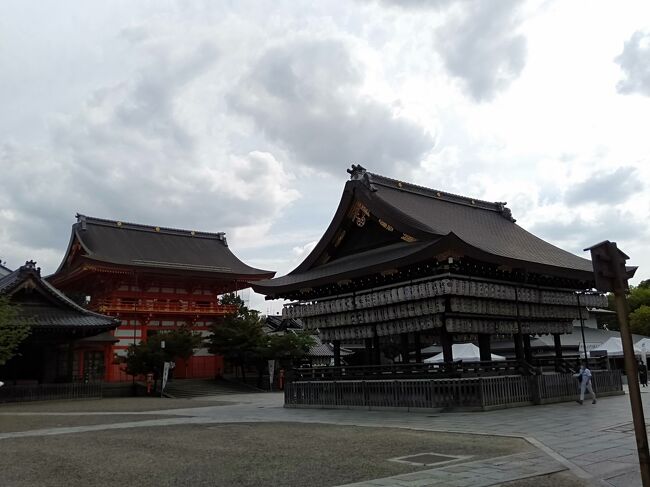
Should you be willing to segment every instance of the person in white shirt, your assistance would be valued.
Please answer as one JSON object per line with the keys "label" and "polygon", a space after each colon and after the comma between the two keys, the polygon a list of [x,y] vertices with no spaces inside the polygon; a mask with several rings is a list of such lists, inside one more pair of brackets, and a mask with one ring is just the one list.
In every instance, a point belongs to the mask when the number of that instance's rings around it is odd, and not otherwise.
{"label": "person in white shirt", "polygon": [[580,393],[580,398],[577,402],[582,405],[584,400],[585,391],[588,390],[591,395],[592,400],[592,404],[596,404],[597,400],[592,385],[592,374],[590,370],[583,361],[580,368],[578,373],[573,376],[579,379]]}

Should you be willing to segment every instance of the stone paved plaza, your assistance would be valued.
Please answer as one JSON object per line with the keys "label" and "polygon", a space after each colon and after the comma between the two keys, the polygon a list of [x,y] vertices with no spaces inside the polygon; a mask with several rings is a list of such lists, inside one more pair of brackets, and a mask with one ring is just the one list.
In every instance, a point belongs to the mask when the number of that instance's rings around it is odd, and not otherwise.
{"label": "stone paved plaza", "polygon": [[[291,422],[399,428],[430,431],[520,437],[535,447],[531,450],[487,459],[447,464],[418,471],[351,484],[357,487],[382,486],[488,486],[564,471],[575,479],[574,485],[598,485],[622,487],[633,487],[640,484],[634,435],[632,427],[628,395],[600,399],[596,405],[567,403],[484,412],[462,413],[445,413],[359,410],[295,409],[284,408],[281,393],[233,395],[214,397],[215,403],[187,400],[154,401],[150,412],[140,408],[131,412],[102,410],[102,405],[110,406],[110,400],[7,405],[0,407],[0,452],[16,438],[45,437],[75,433],[86,433],[144,427],[158,427],[178,425],[265,422]],[[38,421],[49,416],[59,418],[61,426],[42,428]],[[77,425],[65,420],[82,416],[93,420]],[[34,421],[24,428],[10,427],[22,420]],[[81,404],[92,404],[90,410],[79,414]],[[648,395],[644,393],[643,398],[647,405]]]}

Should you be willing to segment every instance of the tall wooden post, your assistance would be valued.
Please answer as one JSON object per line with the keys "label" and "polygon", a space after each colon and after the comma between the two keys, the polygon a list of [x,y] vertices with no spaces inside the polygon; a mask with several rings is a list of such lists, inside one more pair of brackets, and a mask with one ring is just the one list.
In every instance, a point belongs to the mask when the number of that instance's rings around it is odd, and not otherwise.
{"label": "tall wooden post", "polygon": [[340,367],[341,365],[340,340],[334,340],[333,343],[334,365],[336,367]]}
{"label": "tall wooden post", "polygon": [[373,338],[365,338],[364,343],[365,341],[365,356],[366,360],[365,361],[367,365],[372,365],[373,363],[372,339]]}
{"label": "tall wooden post", "polygon": [[374,326],[373,345],[373,364],[376,365],[381,365],[380,339],[377,333],[377,328],[378,327]]}
{"label": "tall wooden post", "polygon": [[480,354],[480,361],[491,361],[491,350],[490,335],[483,333],[478,334],[478,339]]}
{"label": "tall wooden post", "polygon": [[67,351],[67,368],[68,382],[73,382],[74,378],[74,372],[73,368],[74,358],[74,342],[72,338],[71,338],[68,344]]}
{"label": "tall wooden post", "polygon": [[625,262],[630,258],[616,247],[616,243],[605,241],[586,249],[591,252],[596,288],[601,291],[613,291],[615,299],[624,356],[625,369],[628,380],[629,394],[643,486],[650,487],[650,454],[648,446],[647,433],[639,387],[637,366],[632,339],[628,324],[629,311],[625,293],[628,288],[627,273]]}
{"label": "tall wooden post", "polygon": [[402,333],[404,334],[400,334],[400,352],[402,359],[402,363],[408,363],[409,361],[409,338],[408,333]]}
{"label": "tall wooden post", "polygon": [[440,333],[440,339],[443,353],[444,363],[453,363],[453,336],[449,333],[447,331],[445,326],[442,326]]}
{"label": "tall wooden post", "polygon": [[415,357],[416,364],[417,363],[422,363],[421,342],[421,337],[420,332],[415,332],[414,335]]}
{"label": "tall wooden post", "polygon": [[561,337],[559,333],[555,333],[554,335],[553,333],[554,345],[555,356],[558,360],[562,358],[562,352]]}
{"label": "tall wooden post", "polygon": [[532,363],[533,359],[532,349],[531,344],[530,335],[524,333],[522,337],[523,339],[524,357],[525,359],[528,363]]}
{"label": "tall wooden post", "polygon": [[520,333],[514,333],[513,335],[513,339],[516,359],[520,361],[523,361],[525,357],[524,358],[523,341],[522,334]]}

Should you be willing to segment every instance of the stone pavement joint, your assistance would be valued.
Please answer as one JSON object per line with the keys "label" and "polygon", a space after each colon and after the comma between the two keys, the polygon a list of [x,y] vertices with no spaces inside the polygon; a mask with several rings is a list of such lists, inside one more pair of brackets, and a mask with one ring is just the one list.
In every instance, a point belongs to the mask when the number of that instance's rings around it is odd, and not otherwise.
{"label": "stone pavement joint", "polygon": [[374,487],[379,486],[422,487],[439,484],[451,487],[474,486],[486,486],[496,485],[506,482],[559,472],[567,469],[565,466],[545,455],[538,452],[526,452],[489,459],[485,459],[426,470],[379,479],[348,484],[339,487]]}

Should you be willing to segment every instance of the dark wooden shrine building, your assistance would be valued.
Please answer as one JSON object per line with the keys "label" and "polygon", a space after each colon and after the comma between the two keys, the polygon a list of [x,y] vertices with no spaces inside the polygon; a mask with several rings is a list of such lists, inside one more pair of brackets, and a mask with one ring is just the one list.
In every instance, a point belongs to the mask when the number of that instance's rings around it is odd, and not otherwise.
{"label": "dark wooden shrine building", "polygon": [[[63,260],[56,272],[48,278],[52,284],[69,294],[84,297],[91,309],[119,318],[121,324],[113,334],[118,340],[113,347],[114,355],[124,355],[129,344],[136,344],[152,335],[184,325],[207,335],[209,326],[234,311],[233,307],[220,304],[220,296],[249,286],[248,282],[274,277],[275,273],[250,267],[238,259],[228,247],[225,234],[174,229],[121,222],[77,215],[77,222],[73,226],[69,245]],[[216,377],[223,369],[222,358],[210,354],[204,349],[200,349],[186,364],[177,362],[174,375],[178,378]],[[116,362],[107,370],[106,381],[132,380]]]}
{"label": "dark wooden shrine building", "polygon": [[[490,360],[490,342],[496,336],[513,338],[519,360],[530,359],[530,336],[540,334],[553,334],[560,355],[560,334],[573,332],[572,321],[580,317],[576,291],[593,288],[593,269],[590,261],[567,252],[533,235],[517,225],[505,203],[483,201],[423,187],[370,173],[360,166],[352,166],[338,209],[324,235],[309,256],[288,275],[251,284],[269,299],[284,298],[292,301],[282,310],[285,318],[300,318],[308,329],[318,329],[323,340],[332,342],[337,351],[342,341],[364,340],[369,363],[380,364],[382,349],[401,346],[403,357],[415,356],[419,363],[419,349],[434,342],[442,345],[445,361],[452,361],[452,341],[474,341],[479,344],[482,360]],[[582,295],[581,306],[602,307],[607,304],[603,295]]]}
{"label": "dark wooden shrine building", "polygon": [[90,381],[100,379],[104,371],[112,361],[110,349],[114,339],[107,333],[119,326],[119,321],[114,318],[89,311],[69,299],[42,278],[34,262],[30,261],[18,269],[0,278],[0,295],[8,296],[10,303],[18,305],[20,316],[31,328],[31,333],[21,344],[16,355],[0,368],[0,376],[5,383],[39,383],[70,382],[82,380]]}

